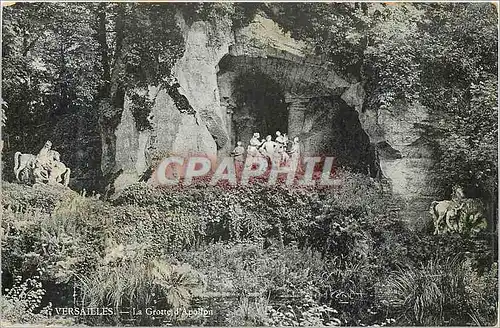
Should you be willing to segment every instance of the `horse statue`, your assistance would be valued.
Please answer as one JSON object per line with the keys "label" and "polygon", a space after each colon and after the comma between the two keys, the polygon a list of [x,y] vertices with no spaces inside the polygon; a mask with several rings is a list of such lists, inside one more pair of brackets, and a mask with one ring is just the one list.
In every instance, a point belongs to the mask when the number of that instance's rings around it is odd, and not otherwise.
{"label": "horse statue", "polygon": [[37,156],[30,154],[24,154],[20,152],[16,152],[14,156],[14,172],[17,181],[21,181],[19,177],[20,173],[24,171],[28,173],[30,177],[34,177],[35,183],[61,184],[67,187],[68,185],[71,171],[65,164],[60,161],[60,153],[51,149],[51,142],[47,141],[42,149]]}
{"label": "horse statue", "polygon": [[[430,206],[429,211],[433,217],[434,229],[434,235],[444,233],[453,229],[452,222],[458,215],[458,211],[460,210],[460,205],[458,202],[451,200],[445,200],[441,201],[433,201]],[[442,226],[444,222],[444,228]]]}
{"label": "horse statue", "polygon": [[33,170],[34,166],[35,166],[36,156],[32,154],[24,154],[18,151],[14,155],[14,171],[15,177],[17,181],[20,181],[19,176],[20,173],[25,169]]}
{"label": "horse statue", "polygon": [[449,232],[456,232],[462,234],[473,234],[479,232],[487,227],[487,222],[485,216],[485,207],[483,203],[480,199],[466,198],[463,189],[459,186],[454,186],[452,190],[452,200],[434,201],[431,204],[429,211],[433,217],[434,225],[434,234],[437,234]]}

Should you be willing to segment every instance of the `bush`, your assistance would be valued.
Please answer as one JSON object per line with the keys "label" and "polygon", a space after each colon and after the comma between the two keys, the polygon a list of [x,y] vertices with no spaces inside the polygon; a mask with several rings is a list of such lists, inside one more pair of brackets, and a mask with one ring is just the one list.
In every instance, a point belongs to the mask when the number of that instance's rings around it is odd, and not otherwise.
{"label": "bush", "polygon": [[[262,243],[250,242],[239,242],[237,243],[219,243],[211,245],[200,251],[187,251],[179,255],[181,260],[189,260],[194,267],[205,275],[207,282],[207,290],[212,296],[206,301],[211,307],[220,309],[222,320],[228,325],[242,325],[251,323],[255,325],[313,325],[340,322],[336,311],[323,302],[322,296],[325,289],[324,280],[331,268],[325,264],[318,252],[300,249],[296,244],[289,244],[283,248],[277,247],[263,248]],[[233,305],[225,305],[224,302],[234,299]]]}
{"label": "bush", "polygon": [[2,181],[2,204],[4,209],[11,209],[15,212],[23,212],[29,208],[33,209],[34,208],[45,213],[50,213],[54,210],[55,206],[60,200],[69,195],[74,195],[77,193],[60,185],[53,185],[37,184],[30,186]]}
{"label": "bush", "polygon": [[[415,304],[429,298],[429,304],[436,302],[430,295],[438,289],[425,290],[435,282],[442,296],[453,287],[458,296],[454,302],[449,294],[441,304],[444,313],[441,317],[433,312],[428,322],[444,324],[491,324],[497,297],[493,292],[497,273],[494,268],[496,248],[486,236],[468,238],[458,235],[433,235],[409,230],[395,212],[387,211],[388,206],[398,205],[398,200],[383,194],[381,184],[362,175],[338,171],[342,185],[318,190],[267,185],[259,182],[249,186],[208,186],[202,182],[191,187],[154,188],[145,184],[134,184],[109,202],[59,189],[37,189],[13,184],[7,185],[8,197],[2,200],[5,209],[2,224],[3,286],[10,288],[16,285],[15,276],[20,275],[26,279],[37,275],[47,290],[36,310],[52,302],[56,306],[152,307],[193,309],[200,306],[213,311],[211,316],[181,314],[166,318],[169,323],[187,325],[380,325],[425,323],[420,314],[433,310],[430,305],[422,306],[413,314]],[[129,317],[116,314],[100,319],[85,317],[82,324],[137,324],[160,325],[165,318]],[[15,322],[43,320],[9,298],[3,304]],[[399,283],[399,276],[409,283],[394,296],[388,290]],[[446,278],[438,281],[424,281],[431,271]],[[395,297],[405,293],[414,301],[405,303]],[[451,265],[441,259],[453,258],[462,265]],[[451,307],[467,310],[458,312]],[[78,294],[73,298],[74,287]],[[207,287],[199,294],[201,286]]]}
{"label": "bush", "polygon": [[104,233],[106,226],[102,224],[101,220],[92,215],[89,207],[93,200],[86,198],[75,193],[70,193],[52,205],[53,209],[51,214],[41,211],[37,208],[24,208],[22,212],[15,212],[11,208],[4,211],[4,218],[2,225],[3,268],[13,274],[23,274],[33,275],[37,269],[44,269],[42,279],[53,280],[59,282],[67,282],[73,273],[80,273],[93,268],[102,249],[102,243],[105,237]]}
{"label": "bush", "polygon": [[[200,293],[204,285],[203,277],[187,264],[173,265],[159,259],[148,259],[139,248],[124,250],[118,247],[110,250],[96,271],[84,276],[78,277],[79,280],[77,284],[80,295],[80,301],[82,306],[114,309],[113,316],[96,318],[94,320],[86,318],[87,323],[95,324],[112,322],[117,323],[131,322],[136,325],[142,325],[161,324],[167,317],[158,316],[153,317],[146,314],[145,308],[162,309],[171,309],[188,308],[192,297]],[[142,310],[142,315],[136,316],[132,313],[132,308]],[[121,311],[130,313],[128,315],[122,314]],[[177,318],[168,317],[171,321]]]}
{"label": "bush", "polygon": [[47,306],[42,307],[42,299],[46,292],[42,285],[40,278],[41,270],[37,275],[23,280],[22,276],[19,275],[14,278],[14,282],[11,288],[6,288],[2,296],[0,296],[0,310],[2,314],[2,324],[18,323],[27,324],[62,325],[72,325],[74,320],[51,317],[52,313],[52,304],[49,302]]}
{"label": "bush", "polygon": [[494,325],[496,319],[497,285],[496,278],[491,278],[497,276],[497,269],[496,264],[486,275],[480,276],[473,270],[470,262],[455,258],[440,261],[436,260],[432,261],[418,269],[413,268],[400,270],[393,273],[388,277],[386,282],[378,287],[380,303],[387,306],[389,312],[397,318],[399,323],[406,325],[431,325],[435,326],[450,325],[456,326],[475,325]]}
{"label": "bush", "polygon": [[307,238],[307,228],[314,216],[315,207],[319,207],[319,199],[326,194],[300,189],[290,189],[279,185],[271,186],[261,183],[256,183],[250,186],[210,186],[203,183],[193,186],[184,188],[178,187],[155,189],[144,184],[139,184],[129,187],[114,199],[113,204],[118,205],[130,205],[144,207],[152,207],[160,211],[182,215],[194,215],[202,219],[203,238],[206,242],[260,238],[266,238],[280,242],[303,241]]}

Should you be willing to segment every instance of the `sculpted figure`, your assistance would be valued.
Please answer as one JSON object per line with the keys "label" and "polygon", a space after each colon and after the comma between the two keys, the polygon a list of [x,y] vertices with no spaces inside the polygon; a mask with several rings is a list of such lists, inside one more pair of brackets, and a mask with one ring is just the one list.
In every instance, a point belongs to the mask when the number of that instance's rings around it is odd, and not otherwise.
{"label": "sculpted figure", "polygon": [[300,155],[300,148],[299,139],[300,138],[296,137],[294,138],[289,151],[289,154],[292,159],[292,160],[298,158]]}
{"label": "sculpted figure", "polygon": [[284,143],[286,148],[287,143],[288,145],[289,140],[288,136],[285,132],[283,135],[283,145]]}
{"label": "sculpted figure", "polygon": [[70,173],[70,169],[60,161],[60,154],[56,151],[51,149],[52,145],[51,141],[47,141],[39,152],[37,156],[30,154],[23,154],[19,152],[16,152],[14,158],[14,165],[15,163],[14,171],[16,178],[19,182],[19,174],[26,169],[28,174],[34,177],[35,183],[41,183],[56,184],[60,183],[67,187],[69,181]]}
{"label": "sculpted figure", "polygon": [[280,131],[278,131],[276,132],[276,136],[275,140],[277,144],[278,142],[279,146],[281,146],[285,145],[285,140],[284,136],[282,136]]}
{"label": "sculpted figure", "polygon": [[[462,187],[455,185],[452,189],[452,200],[440,201],[442,202],[435,201],[431,203],[430,211],[433,216],[435,229],[433,234],[437,234],[445,232],[457,232],[463,234],[474,234],[487,227],[487,221],[485,215],[485,207],[483,203],[480,199],[469,198],[465,198],[465,194]],[[444,218],[445,225],[440,233],[440,231],[443,221]]]}
{"label": "sculpted figure", "polygon": [[258,156],[259,154],[258,150],[262,143],[261,142],[259,139],[260,138],[260,134],[258,133],[254,133],[252,139],[251,137],[249,145],[247,148],[247,153],[251,156]]}
{"label": "sculpted figure", "polygon": [[288,139],[285,133],[283,136],[280,131],[277,131],[276,134],[276,140],[275,138],[276,144],[276,151],[279,155],[279,160],[286,162],[288,161],[289,157],[287,153],[286,154],[286,150]]}
{"label": "sculpted figure", "polygon": [[270,157],[272,158],[275,151],[276,145],[276,144],[273,140],[272,142],[272,137],[269,135],[268,135],[265,140],[262,144],[260,148],[261,153],[265,156]]}
{"label": "sculpted figure", "polygon": [[36,158],[36,156],[32,154],[23,154],[20,152],[16,152],[14,156],[14,170],[15,176],[17,181],[20,181],[19,176],[20,173],[25,169],[27,169],[30,173],[33,169],[35,164]]}
{"label": "sculpted figure", "polygon": [[[433,216],[434,230],[435,235],[448,231],[452,231],[453,227],[452,221],[456,218],[460,209],[458,203],[452,200],[444,200],[442,201],[433,201],[429,209],[430,214]],[[442,223],[445,223],[445,227],[441,229]]]}
{"label": "sculpted figure", "polygon": [[278,157],[280,161],[287,163],[289,161],[290,157],[286,151],[286,147],[284,146],[280,146],[282,147],[278,147],[277,152]]}
{"label": "sculpted figure", "polygon": [[49,184],[55,184],[60,183],[67,187],[69,183],[69,180],[71,171],[65,164],[60,161],[60,155],[57,151],[51,150],[49,152],[49,161],[51,169],[49,174],[48,181]]}
{"label": "sculpted figure", "polygon": [[241,141],[239,141],[238,140],[237,145],[234,149],[231,154],[232,154],[237,162],[244,162],[244,153],[245,151]]}
{"label": "sculpted figure", "polygon": [[35,178],[35,183],[41,183],[48,182],[51,169],[52,160],[54,160],[49,157],[52,155],[50,152],[52,145],[51,141],[47,141],[40,151],[36,157],[33,173]]}

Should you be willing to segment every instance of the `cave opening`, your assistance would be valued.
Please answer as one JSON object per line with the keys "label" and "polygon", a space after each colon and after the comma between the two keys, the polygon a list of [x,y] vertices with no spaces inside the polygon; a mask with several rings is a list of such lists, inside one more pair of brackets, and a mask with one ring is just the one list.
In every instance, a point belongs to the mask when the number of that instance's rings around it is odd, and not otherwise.
{"label": "cave opening", "polygon": [[264,74],[260,73],[248,73],[238,75],[233,82],[234,90],[234,103],[232,120],[234,144],[238,141],[248,142],[252,136],[254,132],[259,132],[262,139],[271,134],[274,140],[277,131],[283,133],[287,133],[288,127],[288,114],[287,105],[284,98],[284,94],[280,87],[274,81]]}
{"label": "cave opening", "polygon": [[334,165],[348,168],[353,171],[376,177],[380,174],[378,159],[375,150],[361,124],[357,110],[346,103],[341,96],[345,88],[329,88],[311,78],[315,70],[308,71],[302,66],[292,69],[288,66],[275,60],[267,58],[236,57],[228,55],[219,62],[217,78],[221,107],[226,109],[225,123],[231,140],[229,149],[233,150],[239,140],[246,148],[253,134],[258,131],[262,140],[269,134],[275,140],[277,131],[288,134],[289,138],[299,137],[301,156],[330,156],[335,158]]}

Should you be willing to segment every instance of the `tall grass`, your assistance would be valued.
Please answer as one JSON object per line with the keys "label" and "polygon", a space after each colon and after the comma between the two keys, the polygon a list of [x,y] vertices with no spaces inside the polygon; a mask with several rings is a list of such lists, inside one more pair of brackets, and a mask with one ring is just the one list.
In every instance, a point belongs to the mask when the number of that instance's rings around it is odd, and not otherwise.
{"label": "tall grass", "polygon": [[479,276],[472,268],[470,261],[456,257],[445,260],[432,260],[420,269],[410,268],[400,270],[391,274],[383,285],[379,289],[379,294],[382,304],[387,305],[389,309],[396,317],[398,324],[409,325],[431,325],[435,326],[450,325],[490,325],[495,323],[495,309],[491,309],[492,304],[496,304],[497,300],[490,299],[496,297],[496,292],[491,289],[497,274],[496,266],[483,276]]}
{"label": "tall grass", "polygon": [[150,260],[141,254],[132,258],[125,256],[115,256],[111,262],[101,264],[94,273],[78,277],[80,294],[80,305],[86,307],[107,307],[115,309],[113,320],[119,324],[130,319],[135,320],[137,324],[152,324],[152,318],[144,315],[136,318],[124,312],[130,312],[132,308],[141,309],[151,308],[168,309],[188,308],[193,296],[199,295],[205,285],[203,277],[196,271],[186,264],[178,265],[173,265],[161,260],[154,259]]}

